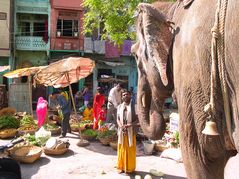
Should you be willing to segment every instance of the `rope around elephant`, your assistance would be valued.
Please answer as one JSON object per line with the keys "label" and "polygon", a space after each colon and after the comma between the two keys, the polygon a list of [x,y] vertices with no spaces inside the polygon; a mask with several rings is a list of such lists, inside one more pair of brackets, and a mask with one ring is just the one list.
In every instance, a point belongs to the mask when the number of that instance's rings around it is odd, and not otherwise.
{"label": "rope around elephant", "polygon": [[209,104],[205,105],[204,111],[208,113],[211,118],[212,121],[214,121],[213,117],[215,113],[215,102],[214,98],[216,83],[216,79],[217,59],[218,61],[218,66],[220,82],[222,92],[223,100],[224,111],[225,113],[227,130],[232,144],[234,144],[232,137],[231,126],[231,116],[230,112],[229,101],[228,92],[226,84],[225,65],[225,43],[224,39],[225,29],[225,21],[227,8],[228,0],[218,0],[218,5],[215,16],[215,22],[213,28],[211,29],[212,35],[211,53],[212,57],[211,76],[211,83],[210,100]]}

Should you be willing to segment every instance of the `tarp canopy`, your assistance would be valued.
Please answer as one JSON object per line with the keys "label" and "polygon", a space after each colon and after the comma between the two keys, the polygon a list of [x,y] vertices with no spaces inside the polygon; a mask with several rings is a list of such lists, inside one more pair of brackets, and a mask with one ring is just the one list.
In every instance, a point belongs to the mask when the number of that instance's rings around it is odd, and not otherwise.
{"label": "tarp canopy", "polygon": [[47,66],[37,66],[39,67],[34,67],[24,68],[18,69],[8,72],[3,75],[4,76],[8,78],[16,78],[20,77],[33,75],[38,71],[41,69],[45,68]]}
{"label": "tarp canopy", "polygon": [[95,65],[94,61],[88,58],[78,57],[70,57],[65,59],[52,63],[45,68],[43,68],[36,73],[34,77],[37,83],[44,84],[42,85],[48,86],[52,86],[56,88],[64,87],[69,86],[69,84],[75,83],[79,81],[81,79],[86,77],[92,73],[95,66]]}

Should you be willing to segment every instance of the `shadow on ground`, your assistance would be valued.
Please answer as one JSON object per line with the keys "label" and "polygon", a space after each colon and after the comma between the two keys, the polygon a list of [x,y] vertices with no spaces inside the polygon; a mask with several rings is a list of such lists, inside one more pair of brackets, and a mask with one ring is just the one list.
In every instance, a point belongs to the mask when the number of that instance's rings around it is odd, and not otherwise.
{"label": "shadow on ground", "polygon": [[94,141],[90,141],[90,145],[84,148],[93,152],[100,153],[106,155],[113,155],[113,156],[117,155],[117,151],[116,151],[111,147],[102,145],[100,142]]}
{"label": "shadow on ground", "polygon": [[28,170],[27,175],[24,176],[24,179],[31,179],[32,176],[37,173],[41,166],[47,165],[50,161],[50,159],[46,157],[41,157],[40,159],[35,162],[33,163],[35,164],[23,164],[19,165],[21,166],[21,170],[22,172],[22,168],[27,166]]}
{"label": "shadow on ground", "polygon": [[73,150],[69,149],[65,154],[61,155],[47,155],[47,157],[58,158],[63,158],[61,157],[67,158],[72,156],[76,154],[75,153]]}

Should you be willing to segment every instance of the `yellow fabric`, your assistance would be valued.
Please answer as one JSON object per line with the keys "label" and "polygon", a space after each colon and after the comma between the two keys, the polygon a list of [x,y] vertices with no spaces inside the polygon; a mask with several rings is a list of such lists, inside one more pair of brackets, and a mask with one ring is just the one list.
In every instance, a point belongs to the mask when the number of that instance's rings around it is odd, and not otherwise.
{"label": "yellow fabric", "polygon": [[88,107],[86,108],[85,109],[83,113],[83,116],[82,120],[89,120],[93,121],[93,117],[94,119],[93,114],[93,108],[89,109]]}
{"label": "yellow fabric", "polygon": [[68,93],[66,91],[62,91],[64,92],[61,92],[61,96],[62,94],[65,98],[67,102],[69,98],[69,97]]}
{"label": "yellow fabric", "polygon": [[130,147],[129,148],[128,135],[126,134],[122,137],[124,137],[123,142],[123,144],[118,144],[118,148],[117,155],[118,153],[117,169],[119,170],[123,170],[125,172],[130,173],[135,171],[136,165],[136,136],[137,135],[133,134],[133,145]]}

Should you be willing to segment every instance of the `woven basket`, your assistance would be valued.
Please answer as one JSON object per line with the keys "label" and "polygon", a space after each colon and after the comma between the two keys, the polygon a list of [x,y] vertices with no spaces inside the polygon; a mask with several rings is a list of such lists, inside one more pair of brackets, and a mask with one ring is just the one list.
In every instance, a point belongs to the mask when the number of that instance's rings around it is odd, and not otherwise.
{"label": "woven basket", "polygon": [[34,146],[20,146],[22,147],[17,147],[12,149],[11,151],[10,149],[10,156],[14,159],[20,162],[25,163],[32,163],[39,159],[42,153],[42,149],[40,147]]}
{"label": "woven basket", "polygon": [[50,149],[44,148],[44,153],[47,155],[61,155],[65,154],[68,150],[68,148],[56,149]]}
{"label": "woven basket", "polygon": [[16,137],[15,136],[17,132],[17,129],[12,128],[10,129],[4,129],[0,131],[0,138],[3,139]]}
{"label": "woven basket", "polygon": [[81,147],[85,147],[89,145],[90,143],[86,140],[81,140],[81,138],[77,144],[77,146]]}
{"label": "woven basket", "polygon": [[92,136],[81,134],[82,139],[90,141],[95,140],[96,136]]}
{"label": "woven basket", "polygon": [[163,151],[169,148],[163,144],[156,143],[154,147],[156,151],[160,152],[164,152]]}
{"label": "woven basket", "polygon": [[51,132],[51,135],[56,135],[61,134],[61,127],[59,125],[57,128],[53,129],[46,129]]}
{"label": "woven basket", "polygon": [[115,150],[117,150],[118,142],[117,144],[117,140],[116,142],[110,142],[109,145]]}
{"label": "woven basket", "polygon": [[72,125],[70,126],[72,131],[75,132],[79,132],[79,127],[77,126]]}
{"label": "woven basket", "polygon": [[112,140],[111,138],[98,138],[100,142],[104,145],[109,145]]}

